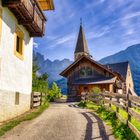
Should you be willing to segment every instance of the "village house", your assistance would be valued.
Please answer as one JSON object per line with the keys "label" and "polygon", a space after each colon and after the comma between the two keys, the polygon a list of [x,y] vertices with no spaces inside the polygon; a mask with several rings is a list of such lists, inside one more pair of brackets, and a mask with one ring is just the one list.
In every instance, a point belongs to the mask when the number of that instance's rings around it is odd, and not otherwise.
{"label": "village house", "polygon": [[103,65],[96,61],[92,59],[92,57],[89,52],[86,41],[85,36],[82,25],[80,25],[80,29],[76,46],[74,54],[74,59],[75,61],[62,72],[59,74],[62,76],[66,78],[67,78],[67,83],[68,89],[67,94],[68,92],[68,98],[74,98],[79,99],[81,95],[82,92],[89,92],[92,88],[97,87],[103,90],[101,91],[106,90],[110,92],[118,92],[122,94],[126,94],[127,93],[129,88],[133,91],[134,90],[133,85],[133,81],[130,66],[128,62],[124,62],[112,64],[109,64]]}
{"label": "village house", "polygon": [[30,108],[31,97],[32,87],[32,64],[33,42],[33,37],[42,37],[45,32],[45,26],[46,18],[42,10],[54,10],[53,0],[0,0],[0,122],[10,119],[19,115],[29,110]]}

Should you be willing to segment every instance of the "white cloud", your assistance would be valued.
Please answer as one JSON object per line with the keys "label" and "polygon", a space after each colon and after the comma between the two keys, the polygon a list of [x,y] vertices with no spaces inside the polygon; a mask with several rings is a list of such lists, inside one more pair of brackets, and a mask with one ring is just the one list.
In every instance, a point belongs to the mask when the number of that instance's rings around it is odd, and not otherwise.
{"label": "white cloud", "polygon": [[[52,41],[56,43],[52,43],[54,44],[50,47],[53,48],[59,45],[66,44],[67,44],[74,40],[75,39],[75,35],[73,33],[62,37],[60,37],[54,40],[55,41]],[[67,46],[68,45],[66,45],[66,46]]]}
{"label": "white cloud", "polygon": [[[132,18],[139,17],[140,15],[140,10],[139,12],[131,13],[133,12],[129,13],[128,13],[122,17],[117,19],[112,22],[114,24],[118,22],[125,22],[128,20],[131,20]],[[126,23],[124,23],[124,24],[125,24]]]}
{"label": "white cloud", "polygon": [[97,28],[96,31],[92,32],[89,32],[87,36],[88,39],[99,38],[103,36],[109,32],[110,32],[111,27],[107,26],[102,27],[101,29]]}
{"label": "white cloud", "polygon": [[122,18],[120,19],[123,20],[127,20],[135,17],[140,16],[140,10],[139,12],[131,13],[127,14]]}

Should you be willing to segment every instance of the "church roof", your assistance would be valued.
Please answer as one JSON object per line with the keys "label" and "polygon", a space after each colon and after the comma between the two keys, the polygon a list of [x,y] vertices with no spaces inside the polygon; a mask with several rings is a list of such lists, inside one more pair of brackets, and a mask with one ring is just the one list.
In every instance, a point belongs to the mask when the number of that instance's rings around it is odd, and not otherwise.
{"label": "church roof", "polygon": [[126,80],[127,72],[127,71],[129,63],[127,60],[126,62],[114,63],[110,64],[106,64],[105,67],[107,67],[107,68],[112,70],[113,72],[117,72],[118,73],[124,77]]}
{"label": "church roof", "polygon": [[117,75],[110,70],[104,66],[90,58],[84,55],[83,54],[80,58],[75,61],[70,65],[63,71],[59,74],[62,76],[67,77],[68,76],[68,72],[72,70],[75,66],[77,64],[82,60],[85,59],[88,61],[89,61],[97,66],[102,69],[108,72],[114,76],[115,76]]}
{"label": "church roof", "polygon": [[81,52],[85,52],[85,53],[89,54],[89,50],[88,49],[86,40],[85,36],[82,25],[80,25],[80,28],[77,42],[75,50],[75,53]]}

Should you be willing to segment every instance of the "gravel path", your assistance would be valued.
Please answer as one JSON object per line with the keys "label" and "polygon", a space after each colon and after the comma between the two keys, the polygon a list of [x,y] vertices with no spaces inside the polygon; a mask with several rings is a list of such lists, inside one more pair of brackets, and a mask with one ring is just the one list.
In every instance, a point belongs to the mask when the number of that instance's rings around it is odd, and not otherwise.
{"label": "gravel path", "polygon": [[77,107],[72,104],[52,104],[47,110],[34,120],[25,122],[22,123],[10,131],[6,133],[7,134],[0,138],[0,140],[115,140],[115,139],[112,134],[110,127],[104,124],[98,117],[87,110],[85,109],[81,109]]}

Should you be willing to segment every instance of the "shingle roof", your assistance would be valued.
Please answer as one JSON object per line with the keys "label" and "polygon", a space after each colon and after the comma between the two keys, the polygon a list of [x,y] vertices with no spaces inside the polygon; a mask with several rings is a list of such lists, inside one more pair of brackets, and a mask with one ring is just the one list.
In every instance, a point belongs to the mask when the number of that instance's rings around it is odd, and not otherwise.
{"label": "shingle roof", "polygon": [[108,67],[106,68],[113,70],[111,71],[116,72],[120,74],[126,79],[128,66],[129,64],[128,60],[127,62],[123,62],[110,64],[106,64],[105,67]]}
{"label": "shingle roof", "polygon": [[115,83],[116,79],[116,77],[111,78],[107,77],[103,77],[95,78],[91,77],[93,78],[81,78],[74,81],[74,84],[84,84],[88,85],[89,84],[104,84]]}
{"label": "shingle roof", "polygon": [[80,28],[77,42],[75,50],[75,53],[81,52],[85,52],[85,53],[89,54],[89,50],[88,49],[87,44],[84,33],[82,25],[80,25]]}

